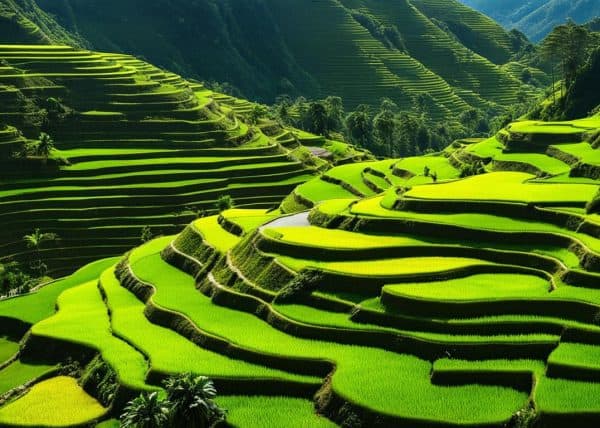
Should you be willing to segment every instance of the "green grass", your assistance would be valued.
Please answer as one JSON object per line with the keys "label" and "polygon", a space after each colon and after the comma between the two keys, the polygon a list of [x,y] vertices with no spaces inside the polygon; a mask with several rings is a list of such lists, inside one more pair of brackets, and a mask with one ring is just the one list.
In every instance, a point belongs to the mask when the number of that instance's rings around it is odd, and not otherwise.
{"label": "green grass", "polygon": [[421,245],[426,242],[416,238],[405,236],[371,235],[334,229],[326,229],[313,226],[306,227],[277,227],[265,229],[276,233],[277,238],[284,242],[297,245],[325,248],[341,248],[350,249],[373,248],[414,245]]}
{"label": "green grass", "polygon": [[563,144],[555,147],[559,150],[566,153],[576,157],[582,161],[589,164],[596,165],[600,164],[600,150],[592,148],[588,142],[582,142],[584,143],[568,144]]}
{"label": "green grass", "polygon": [[476,265],[487,265],[492,263],[476,259],[456,257],[414,257],[387,259],[370,261],[357,261],[323,262],[279,256],[278,260],[295,271],[299,271],[307,267],[313,267],[335,272],[351,275],[378,276],[399,275],[397,276],[405,275],[442,272],[459,269]]}
{"label": "green grass", "polygon": [[17,360],[0,371],[0,394],[3,394],[10,390],[35,379],[43,375],[56,368],[57,366],[43,363],[24,362]]}
{"label": "green grass", "polygon": [[134,389],[143,390],[152,389],[146,385],[145,379],[148,366],[144,356],[124,341],[112,335],[108,312],[97,285],[97,281],[91,281],[77,287],[64,291],[57,300],[59,311],[55,315],[34,325],[31,330],[33,335],[41,336],[53,339],[59,339],[83,345],[100,351],[104,360],[114,368],[120,381]]}
{"label": "green grass", "polygon": [[405,197],[427,199],[478,200],[484,200],[531,203],[536,202],[577,202],[584,203],[590,200],[597,191],[597,186],[580,184],[560,184],[528,183],[534,176],[525,173],[505,172],[500,172],[480,175],[461,180],[433,185],[416,186],[404,195]]}
{"label": "green grass", "polygon": [[481,360],[471,361],[447,358],[442,358],[435,361],[433,367],[434,371],[451,371],[455,370],[482,371],[528,371],[539,375],[543,375],[545,368],[545,362],[536,360],[520,360],[516,359],[510,360]]}
{"label": "green grass", "polygon": [[324,200],[346,198],[351,198],[355,196],[352,193],[338,185],[323,181],[319,177],[301,185],[296,188],[295,192],[314,203],[316,203]]}
{"label": "green grass", "polygon": [[[338,368],[333,378],[333,388],[351,401],[362,403],[379,412],[400,415],[416,415],[420,418],[440,420],[439,403],[445,402],[444,419],[456,421],[496,421],[505,419],[524,404],[525,395],[506,388],[475,386],[448,388],[433,386],[429,382],[430,363],[413,357],[370,348],[347,346],[296,338],[274,329],[253,315],[214,305],[209,299],[196,291],[193,278],[165,264],[158,255],[139,260],[132,267],[138,277],[155,285],[157,292],[153,298],[156,303],[166,308],[180,312],[206,331],[219,335],[241,346],[274,355],[332,359],[337,361]],[[378,360],[377,365],[367,363]],[[249,335],[248,330],[255,334]]]}
{"label": "green grass", "polygon": [[83,424],[101,417],[105,414],[107,410],[79,386],[74,378],[59,376],[36,384],[24,396],[0,409],[0,423],[7,425],[28,426],[66,426]]}
{"label": "green grass", "polygon": [[19,349],[19,344],[13,340],[4,337],[0,337],[0,364],[6,361],[17,353]]}
{"label": "green grass", "polygon": [[549,378],[544,377],[539,383],[536,390],[536,403],[539,409],[542,413],[549,412],[567,415],[571,414],[588,413],[596,413],[600,412],[600,404],[597,399],[600,392],[600,383],[577,381]]}
{"label": "green grass", "polygon": [[316,414],[314,409],[314,405],[311,401],[299,398],[250,396],[223,396],[218,398],[218,403],[228,411],[227,422],[234,427],[279,428],[303,428],[307,427],[324,428],[329,428],[337,426],[325,418]]}
{"label": "green grass", "polygon": [[460,177],[460,172],[456,168],[452,166],[446,157],[438,156],[422,156],[420,157],[416,157],[404,158],[395,164],[395,168],[408,171],[415,175],[423,175],[425,167],[429,168],[431,173],[436,173],[438,176],[438,180],[454,179]]}
{"label": "green grass", "polygon": [[102,271],[117,261],[117,258],[109,258],[90,263],[73,274],[65,278],[54,282],[42,288],[38,291],[21,297],[0,301],[0,312],[3,316],[18,319],[30,324],[33,324],[51,316],[55,311],[55,303],[59,295],[64,291],[76,286],[92,280],[98,277]]}
{"label": "green grass", "polygon": [[[528,154],[518,153],[508,153],[504,154],[498,154],[493,160],[507,162],[515,162],[529,164],[542,171],[549,174],[555,175],[567,173],[570,171],[570,166],[559,160],[544,154],[526,153]],[[503,169],[495,166],[495,170],[499,170]]]}
{"label": "green grass", "polygon": [[[428,331],[423,331],[389,328],[368,324],[352,322],[350,315],[346,313],[324,311],[306,305],[292,304],[274,305],[278,312],[289,318],[301,323],[337,328],[378,332],[384,331],[427,341],[445,343],[449,346],[458,343],[482,343],[491,344],[495,343],[536,342],[556,342],[559,337],[547,334],[495,335],[458,334],[450,333],[439,333]],[[386,312],[377,299],[373,299],[371,305],[364,302],[359,303],[362,307],[371,308],[377,303],[377,311]],[[473,319],[470,322],[485,324],[485,320]],[[457,321],[464,324],[464,319]],[[518,318],[511,318],[510,321],[514,321]],[[554,320],[560,323],[564,320]],[[529,317],[526,321],[532,320]]]}
{"label": "green grass", "polygon": [[236,245],[240,241],[239,237],[227,231],[220,226],[218,222],[218,217],[214,216],[198,219],[193,223],[193,227],[201,234],[205,241],[211,243],[211,245],[215,246],[215,249],[224,254]]}
{"label": "green grass", "polygon": [[369,165],[369,163],[358,163],[356,164],[351,164],[339,166],[328,171],[325,175],[341,181],[351,186],[356,190],[366,196],[374,194],[374,193],[364,182],[361,175]]}
{"label": "green grass", "polygon": [[596,118],[592,117],[588,118],[564,122],[552,122],[530,121],[515,122],[508,126],[509,131],[517,133],[532,134],[536,133],[553,134],[570,134],[592,130],[600,127],[600,120]]}
{"label": "green grass", "polygon": [[514,298],[518,299],[530,297],[541,297],[549,295],[550,287],[549,282],[541,278],[528,275],[508,274],[482,274],[459,279],[424,283],[408,283],[393,285],[387,285],[384,289],[386,293],[408,296],[420,299],[459,301],[505,299]]}
{"label": "green grass", "polygon": [[392,218],[412,220],[436,224],[447,224],[461,226],[477,230],[489,230],[513,232],[529,232],[552,233],[570,236],[580,241],[593,251],[600,252],[600,240],[589,235],[575,232],[547,223],[523,220],[505,216],[473,213],[461,213],[457,214],[449,213],[442,214],[434,213],[433,214],[407,211],[396,211],[387,209],[381,206],[383,198],[378,197],[366,199],[352,206],[351,212],[357,215],[369,217],[379,216],[385,218]]}
{"label": "green grass", "polygon": [[240,209],[230,209],[220,213],[223,217],[242,228],[243,232],[247,233],[272,220],[273,220],[282,214],[278,210],[272,211],[262,210]]}
{"label": "green grass", "polygon": [[559,345],[548,358],[548,363],[560,363],[572,366],[594,369],[595,370],[600,370],[600,346],[576,343],[562,342]]}
{"label": "green grass", "polygon": [[230,378],[285,379],[315,382],[314,378],[299,376],[238,360],[234,360],[202,348],[189,341],[172,330],[152,324],[144,315],[145,305],[130,292],[121,286],[114,275],[112,268],[105,271],[101,277],[102,287],[106,294],[108,306],[111,311],[111,325],[114,332],[136,346],[139,350],[149,357],[152,370],[164,374],[191,372],[213,378]]}

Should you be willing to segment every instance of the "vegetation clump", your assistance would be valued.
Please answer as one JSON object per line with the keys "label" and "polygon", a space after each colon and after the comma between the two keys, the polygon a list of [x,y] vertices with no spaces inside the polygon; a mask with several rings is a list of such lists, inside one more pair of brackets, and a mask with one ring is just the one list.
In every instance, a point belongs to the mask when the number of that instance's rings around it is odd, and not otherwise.
{"label": "vegetation clump", "polygon": [[158,392],[145,393],[134,399],[127,405],[121,418],[121,426],[132,428],[163,428],[167,426],[177,427],[186,426],[197,428],[209,428],[220,422],[225,420],[226,412],[214,401],[217,393],[212,381],[206,377],[185,373],[167,379],[164,383],[167,398],[160,398]]}

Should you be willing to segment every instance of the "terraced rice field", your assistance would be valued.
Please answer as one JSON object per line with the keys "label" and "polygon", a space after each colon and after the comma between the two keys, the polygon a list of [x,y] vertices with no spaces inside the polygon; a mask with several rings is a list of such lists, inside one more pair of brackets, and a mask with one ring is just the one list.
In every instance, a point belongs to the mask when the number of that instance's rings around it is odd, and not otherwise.
{"label": "terraced rice field", "polygon": [[[17,150],[21,142],[37,138],[39,132],[32,118],[35,113],[25,101],[30,98],[59,100],[73,112],[61,120],[53,120],[48,130],[57,148],[51,157],[65,160],[69,164],[58,168],[56,162],[3,165],[0,194],[0,220],[4,226],[0,232],[0,259],[28,257],[21,237],[38,227],[47,232],[58,233],[61,239],[55,246],[42,249],[42,255],[53,273],[65,273],[96,259],[119,254],[139,242],[141,230],[148,225],[155,234],[176,233],[201,210],[214,211],[216,200],[223,195],[230,195],[238,207],[266,208],[275,206],[295,187],[313,177],[316,171],[297,160],[292,153],[302,140],[309,142],[310,134],[300,135],[300,140],[290,131],[268,122],[249,127],[242,118],[250,109],[250,103],[210,91],[198,83],[188,81],[130,56],[84,51],[65,46],[21,45],[0,45],[0,61],[4,62],[0,74],[1,122],[12,125],[0,130],[0,150],[9,153]],[[339,142],[342,158],[345,145]]]}
{"label": "terraced rice field", "polygon": [[[59,155],[70,162],[52,173],[53,158],[42,167],[43,175],[25,179],[15,169],[0,189],[2,255],[18,255],[23,251],[21,237],[35,226],[61,235],[60,249],[49,248],[43,253],[56,272],[71,271],[86,261],[97,260],[25,296],[0,301],[0,424],[10,426],[115,426],[125,404],[141,392],[162,391],[162,381],[172,374],[190,372],[212,377],[219,392],[218,402],[229,410],[229,424],[242,427],[359,426],[456,427],[499,427],[519,425],[524,413],[535,413],[543,426],[596,426],[600,419],[600,219],[586,208],[599,191],[598,156],[590,138],[600,127],[595,118],[568,123],[515,123],[491,139],[458,141],[442,153],[420,157],[349,163],[332,169],[311,169],[293,157],[300,144],[344,146],[266,123],[251,128],[240,119],[249,106],[127,56],[80,51],[65,47],[0,46],[0,57],[7,65],[0,82],[7,85],[4,97],[16,96],[11,125],[0,132],[0,142],[17,145],[27,122],[15,91],[60,95],[76,112],[53,130]],[[85,375],[79,381],[63,374],[75,359],[88,371],[90,361],[103,361],[113,372],[117,388],[107,400]],[[212,209],[218,196],[232,195],[237,207],[199,218],[189,213],[173,215],[174,210]],[[163,235],[135,248],[142,226],[161,231]],[[475,56],[475,65],[494,68]],[[440,4],[430,0],[421,2],[432,9]]]}
{"label": "terraced rice field", "polygon": [[[220,392],[219,403],[230,410],[228,421],[236,426],[330,426],[358,420],[369,426],[503,426],[516,423],[523,412],[534,412],[544,426],[594,426],[600,419],[600,326],[597,321],[600,305],[600,225],[595,214],[586,214],[585,205],[596,194],[599,183],[593,178],[568,177],[573,169],[554,175],[537,176],[527,172],[501,170],[463,178],[452,156],[503,154],[502,141],[468,141],[440,155],[339,166],[297,188],[276,211],[237,208],[191,222],[180,234],[155,239],[116,259],[102,260],[31,295],[0,303],[0,314],[32,329],[20,357],[0,372],[0,382],[10,389],[10,370],[21,372],[22,383],[40,376],[68,354],[96,353],[116,371],[118,381],[127,393],[160,389],[160,381],[170,374],[189,371],[212,377]],[[38,390],[33,390],[0,410],[0,416],[12,424],[30,416],[12,410]],[[564,149],[593,164],[594,148],[565,143]],[[542,153],[506,151],[523,163],[533,165]],[[115,413],[105,415],[93,405],[87,420],[107,419],[106,424],[115,424]],[[312,209],[282,217],[281,210],[304,202]],[[58,402],[70,422],[81,416]],[[40,348],[47,349],[46,360],[32,365]],[[56,298],[58,310],[54,315],[47,305]],[[39,317],[19,308],[38,307]],[[437,172],[437,181],[425,174],[426,167]],[[6,339],[7,356],[15,347]]]}

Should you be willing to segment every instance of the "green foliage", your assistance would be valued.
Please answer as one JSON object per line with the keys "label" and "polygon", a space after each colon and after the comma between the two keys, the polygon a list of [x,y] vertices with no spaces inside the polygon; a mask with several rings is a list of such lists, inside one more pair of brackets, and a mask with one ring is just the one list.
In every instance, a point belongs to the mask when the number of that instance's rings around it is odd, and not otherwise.
{"label": "green foliage", "polygon": [[268,111],[267,107],[259,104],[254,104],[251,109],[247,116],[248,119],[248,123],[255,125],[259,123],[260,119],[265,118],[268,112]]}
{"label": "green foliage", "polygon": [[485,165],[480,161],[472,163],[466,163],[461,165],[460,172],[460,177],[463,178],[477,175],[482,174],[485,170]]}
{"label": "green foliage", "polygon": [[[125,4],[114,1],[62,2],[38,0],[43,9],[54,15],[70,31],[88,39],[96,49],[126,51],[151,60],[177,73],[207,82],[215,91],[240,97],[242,93],[256,101],[270,104],[282,94],[315,99],[329,93],[343,97],[346,109],[354,109],[361,104],[376,106],[380,97],[387,96],[407,110],[418,96],[429,97],[430,114],[439,120],[455,119],[468,106],[478,108],[489,104],[507,106],[515,102],[518,89],[524,86],[513,73],[496,66],[507,64],[513,52],[507,32],[482,15],[453,2],[418,1],[385,3],[375,2],[340,2],[331,0],[307,3],[301,0],[290,0],[283,2],[251,0],[243,3],[233,0],[217,2],[202,0],[192,2],[168,1],[152,5],[143,16],[137,12],[147,4],[140,0],[133,0]],[[153,28],[153,32],[142,37],[143,28]],[[327,40],[335,40],[337,44],[332,46]]]}
{"label": "green foliage", "polygon": [[215,204],[215,208],[220,212],[224,211],[233,207],[234,206],[234,202],[231,196],[229,195],[221,195],[217,200]]}
{"label": "green foliage", "polygon": [[124,412],[121,416],[121,427],[126,428],[163,428],[168,425],[169,417],[169,411],[167,403],[160,399],[157,392],[144,393],[134,399],[125,407]]}
{"label": "green foliage", "polygon": [[584,26],[575,24],[573,21],[569,20],[566,24],[560,25],[554,28],[550,34],[545,38],[542,44],[542,54],[547,58],[561,66],[566,88],[568,89],[573,85],[578,71],[588,58],[592,37],[588,29]]}
{"label": "green foliage", "polygon": [[217,392],[212,381],[206,377],[187,373],[183,373],[167,378],[164,382],[167,397],[161,398],[157,392],[144,393],[134,399],[125,407],[124,412],[121,416],[121,427],[130,428],[163,428],[168,426],[175,427],[188,426],[194,428],[208,428],[225,420],[226,412],[215,401]]}
{"label": "green foliage", "polygon": [[140,240],[142,243],[146,243],[150,241],[154,238],[154,235],[150,226],[146,226],[141,230]]}
{"label": "green foliage", "polygon": [[166,399],[170,409],[170,417],[172,426],[176,427],[184,425],[197,428],[208,428],[225,419],[226,411],[220,407],[215,401],[217,392],[212,381],[206,377],[195,375],[191,373],[184,373],[169,378],[163,383],[168,394]]}
{"label": "green foliage", "polygon": [[[415,107],[419,114],[399,108],[392,100],[385,98],[381,99],[379,108],[374,112],[369,105],[359,105],[356,110],[346,113],[343,108],[343,101],[338,97],[330,97],[319,101],[309,102],[300,97],[293,102],[286,96],[271,108],[282,122],[313,133],[324,135],[335,133],[343,134],[349,142],[366,149],[376,155],[389,157],[404,156],[440,151],[454,140],[460,138],[487,135],[491,126],[488,121],[488,116],[475,109],[470,109],[463,114],[466,120],[461,116],[461,124],[454,122],[434,121],[427,114],[430,101],[425,94],[415,99]],[[513,113],[502,122],[504,126],[517,113]]]}
{"label": "green foliage", "polygon": [[42,132],[39,136],[38,141],[35,146],[34,151],[35,155],[41,157],[46,160],[50,157],[55,148],[54,140],[46,133]]}
{"label": "green foliage", "polygon": [[49,232],[42,232],[40,228],[36,228],[32,233],[24,236],[23,239],[27,247],[35,251],[39,251],[42,247],[44,243],[49,242],[56,242],[59,238],[58,234]]}
{"label": "green foliage", "polygon": [[31,277],[31,276],[21,270],[20,264],[17,262],[8,262],[4,263],[0,263],[0,295],[7,295],[20,294],[28,292],[35,282]]}
{"label": "green foliage", "polygon": [[352,10],[351,13],[353,18],[364,27],[377,39],[385,45],[386,47],[396,49],[402,52],[408,52],[404,42],[403,37],[395,25],[384,24],[379,21],[372,15],[362,12],[359,10]]}

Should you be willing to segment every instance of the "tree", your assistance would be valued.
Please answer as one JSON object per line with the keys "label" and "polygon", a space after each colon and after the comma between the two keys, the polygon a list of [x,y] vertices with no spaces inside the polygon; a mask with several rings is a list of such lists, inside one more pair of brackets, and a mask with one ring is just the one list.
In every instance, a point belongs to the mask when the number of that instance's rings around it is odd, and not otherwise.
{"label": "tree", "polygon": [[542,43],[542,55],[553,63],[558,62],[561,66],[566,88],[570,88],[574,81],[578,70],[584,64],[587,59],[591,38],[589,30],[584,26],[577,25],[571,19],[565,24],[555,27]]}
{"label": "tree", "polygon": [[152,231],[150,227],[149,226],[145,226],[142,230],[140,237],[140,241],[143,243],[146,243],[152,240],[154,236]]}
{"label": "tree", "polygon": [[356,110],[346,116],[345,123],[349,138],[354,143],[365,148],[371,148],[373,127],[369,106],[365,105],[359,105]]}
{"label": "tree", "polygon": [[279,103],[275,108],[275,115],[280,124],[285,125],[289,124],[291,121],[291,116],[289,110],[289,104],[285,103]]}
{"label": "tree", "polygon": [[392,111],[388,109],[382,109],[374,118],[373,124],[376,136],[385,148],[388,156],[392,157],[393,150],[394,136],[396,128],[396,123],[394,115]]}
{"label": "tree", "polygon": [[54,233],[44,233],[38,228],[36,228],[33,233],[24,236],[23,238],[27,246],[27,248],[32,249],[37,252],[41,249],[42,244],[46,242],[50,242],[58,240],[58,235]]}
{"label": "tree", "polygon": [[0,294],[4,295],[14,293],[18,294],[23,292],[27,292],[32,286],[32,278],[21,270],[19,263],[13,261],[13,262],[0,263]]}
{"label": "tree", "polygon": [[170,412],[171,422],[173,426],[185,426],[197,428],[206,428],[214,425],[216,422],[224,420],[226,414],[225,410],[220,408],[214,400],[216,398],[217,392],[212,381],[206,377],[195,375],[191,373],[186,373],[168,378],[164,383],[167,393],[167,401],[170,407]]}
{"label": "tree", "polygon": [[30,266],[31,270],[35,272],[39,277],[43,277],[46,273],[48,269],[47,265],[43,261],[40,252],[42,245],[46,242],[52,242],[58,240],[59,236],[54,233],[44,233],[38,228],[36,228],[33,233],[24,236],[23,239],[25,242],[28,249],[32,249],[35,255],[35,259],[31,261]]}
{"label": "tree", "polygon": [[248,115],[248,122],[253,125],[257,125],[261,118],[265,117],[267,114],[268,110],[265,106],[258,104],[254,104]]}
{"label": "tree", "polygon": [[46,160],[50,157],[51,154],[55,147],[53,139],[46,133],[42,132],[39,137],[39,141],[35,147],[35,154],[41,157]]}
{"label": "tree", "polygon": [[234,205],[233,199],[228,195],[221,195],[217,200],[215,204],[215,206],[219,212],[220,212],[224,211],[233,207]]}
{"label": "tree", "polygon": [[325,99],[324,104],[326,108],[327,116],[327,129],[339,132],[343,131],[344,123],[344,110],[342,98],[337,96],[330,96]]}
{"label": "tree", "polygon": [[163,428],[168,424],[169,418],[169,411],[167,403],[163,400],[159,399],[157,391],[149,394],[144,393],[130,402],[125,408],[124,412],[121,416],[121,427],[128,428]]}
{"label": "tree", "polygon": [[319,101],[311,102],[306,113],[309,127],[309,131],[315,134],[325,136],[328,132],[328,119],[327,110],[324,103]]}

